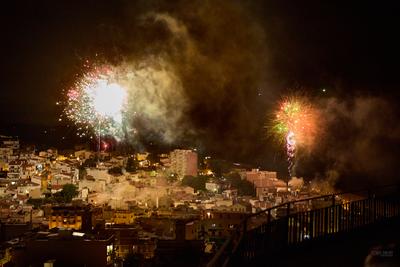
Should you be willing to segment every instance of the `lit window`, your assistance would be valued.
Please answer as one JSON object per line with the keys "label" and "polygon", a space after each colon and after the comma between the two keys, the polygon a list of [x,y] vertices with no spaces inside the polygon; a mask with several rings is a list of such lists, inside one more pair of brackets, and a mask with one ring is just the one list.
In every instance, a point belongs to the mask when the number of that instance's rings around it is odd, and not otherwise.
{"label": "lit window", "polygon": [[108,244],[106,249],[107,255],[107,261],[108,263],[111,262],[112,258],[113,250],[113,246],[111,243],[109,246]]}

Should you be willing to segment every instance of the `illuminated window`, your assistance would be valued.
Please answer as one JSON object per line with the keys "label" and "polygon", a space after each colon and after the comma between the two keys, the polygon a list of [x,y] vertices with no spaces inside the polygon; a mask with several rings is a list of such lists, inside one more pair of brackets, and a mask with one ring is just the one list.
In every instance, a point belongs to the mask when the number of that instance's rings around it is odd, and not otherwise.
{"label": "illuminated window", "polygon": [[107,263],[110,263],[112,261],[113,249],[113,244],[109,244],[111,245],[107,245],[106,252],[107,250]]}

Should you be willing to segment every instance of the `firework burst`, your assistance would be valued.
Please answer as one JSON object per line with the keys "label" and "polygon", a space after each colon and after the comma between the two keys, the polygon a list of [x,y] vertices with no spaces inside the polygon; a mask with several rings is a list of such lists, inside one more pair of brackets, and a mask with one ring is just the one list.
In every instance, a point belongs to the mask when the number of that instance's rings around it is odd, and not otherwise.
{"label": "firework burst", "polygon": [[94,133],[99,136],[104,135],[108,135],[117,138],[121,136],[123,127],[124,115],[127,97],[127,92],[125,88],[119,84],[116,78],[116,74],[112,67],[106,66],[100,67],[92,67],[75,83],[73,87],[68,90],[66,96],[67,99],[63,115],[76,124],[78,129],[77,135],[82,137]]}
{"label": "firework burst", "polygon": [[289,175],[292,176],[294,171],[294,162],[297,149],[300,147],[311,149],[314,143],[314,141],[318,132],[318,127],[317,123],[318,119],[318,112],[305,97],[296,97],[292,96],[284,99],[280,104],[280,108],[275,113],[272,122],[271,131],[274,137],[281,143],[285,143],[287,156],[289,165],[288,167]]}
{"label": "firework burst", "polygon": [[112,137],[117,141],[123,140],[139,146],[142,136],[159,136],[164,142],[170,142],[176,139],[181,133],[178,126],[186,106],[186,101],[182,84],[173,67],[168,61],[159,57],[150,57],[139,61],[123,61],[115,65],[107,64],[91,64],[87,61],[83,69],[83,74],[76,77],[74,85],[63,93],[64,101],[58,104],[64,107],[59,121],[66,120],[76,125],[78,136],[91,138],[98,137]]}

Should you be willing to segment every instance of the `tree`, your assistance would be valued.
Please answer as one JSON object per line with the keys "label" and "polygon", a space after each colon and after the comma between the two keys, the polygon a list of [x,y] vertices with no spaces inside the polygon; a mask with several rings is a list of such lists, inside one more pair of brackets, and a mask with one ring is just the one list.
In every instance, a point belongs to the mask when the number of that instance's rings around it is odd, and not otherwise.
{"label": "tree", "polygon": [[159,197],[158,203],[158,207],[161,208],[169,208],[174,205],[172,204],[174,203],[171,197],[166,195]]}
{"label": "tree", "polygon": [[61,195],[66,203],[71,202],[73,198],[74,196],[75,198],[78,194],[78,191],[76,186],[72,184],[65,184],[63,187],[63,188],[60,195]]}
{"label": "tree", "polygon": [[35,209],[39,208],[43,203],[43,199],[39,198],[35,199],[33,198],[29,198],[27,201],[28,204],[33,205]]}
{"label": "tree", "polygon": [[113,167],[108,170],[108,173],[114,175],[122,175],[122,168],[120,167],[115,166],[117,167]]}
{"label": "tree", "polygon": [[178,175],[176,173],[172,173],[167,177],[167,181],[170,185],[171,184],[175,183],[178,179]]}
{"label": "tree", "polygon": [[[62,192],[62,191],[54,193],[51,197],[50,196],[51,202],[60,203],[66,203],[71,202],[67,200],[69,199],[64,198],[64,196]],[[71,199],[72,201],[72,198]]]}
{"label": "tree", "polygon": [[126,167],[126,171],[129,172],[136,172],[138,164],[137,160],[133,159],[135,158],[129,157],[127,161]]}
{"label": "tree", "polygon": [[228,162],[224,160],[214,159],[210,159],[208,163],[209,167],[215,175],[216,177],[220,177],[225,173],[229,171],[231,167],[231,164]]}
{"label": "tree", "polygon": [[195,191],[204,190],[205,190],[205,184],[207,181],[209,177],[205,176],[185,176],[182,180],[181,184],[185,186],[189,186],[193,188],[194,188]]}
{"label": "tree", "polygon": [[82,166],[85,167],[96,167],[97,163],[96,159],[92,158],[88,158],[90,159],[86,159]]}
{"label": "tree", "polygon": [[235,172],[227,175],[226,178],[227,182],[231,184],[231,186],[237,189],[238,191],[238,195],[244,195],[255,196],[256,192],[255,191],[254,185],[250,182],[246,180],[242,180],[241,176],[236,172]]}
{"label": "tree", "polygon": [[234,186],[239,184],[242,179],[241,178],[240,174],[236,172],[232,172],[225,176],[228,182],[229,182]]}
{"label": "tree", "polygon": [[242,180],[240,188],[238,191],[238,194],[243,195],[251,196],[255,196],[256,195],[256,191],[254,185],[250,182],[246,180]]}
{"label": "tree", "polygon": [[85,168],[82,164],[81,167],[80,165],[78,169],[79,171],[79,180],[85,179],[87,175],[86,166]]}
{"label": "tree", "polygon": [[149,153],[146,159],[149,160],[151,164],[158,163],[160,163],[160,158],[158,154],[154,152],[150,152],[152,153]]}

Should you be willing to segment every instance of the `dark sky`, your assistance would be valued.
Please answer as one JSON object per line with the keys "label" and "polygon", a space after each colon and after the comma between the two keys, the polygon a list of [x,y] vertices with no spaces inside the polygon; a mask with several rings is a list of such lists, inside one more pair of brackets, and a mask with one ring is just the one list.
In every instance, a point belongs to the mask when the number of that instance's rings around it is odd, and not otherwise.
{"label": "dark sky", "polygon": [[[271,61],[269,72],[274,72],[274,79],[285,86],[328,87],[347,92],[357,90],[388,93],[393,90],[397,89],[399,49],[398,33],[399,25],[398,8],[389,1],[379,3],[374,1],[256,1],[243,1],[256,21],[260,22],[266,33],[267,38],[266,43]],[[1,48],[2,53],[1,68],[1,78],[2,96],[0,100],[1,120],[7,122],[54,124],[57,116],[54,104],[59,98],[61,89],[69,82],[81,60],[92,55],[94,51],[104,52],[101,29],[109,24],[118,26],[125,9],[134,8],[140,4],[128,4],[135,1],[13,1],[2,5],[1,14],[2,35]]]}
{"label": "dark sky", "polygon": [[[62,96],[62,90],[73,82],[85,59],[93,58],[96,54],[111,62],[117,62],[120,58],[165,50],[173,57],[175,52],[162,46],[170,39],[165,30],[156,26],[142,28],[134,23],[136,19],[147,12],[159,12],[171,14],[185,24],[191,37],[196,42],[208,65],[194,62],[196,77],[180,67],[193,61],[175,56],[189,99],[188,117],[202,145],[218,153],[225,150],[227,146],[232,147],[231,157],[237,154],[245,156],[258,150],[254,140],[258,139],[265,115],[279,97],[290,89],[299,88],[312,96],[321,94],[321,88],[327,88],[329,96],[345,99],[361,96],[379,96],[396,105],[399,95],[398,89],[399,39],[399,10],[393,1],[233,1],[232,6],[225,1],[70,1],[11,1],[1,6],[1,76],[0,121],[4,124],[21,124],[57,126],[60,109],[55,104]],[[204,95],[195,92],[207,92],[204,80],[220,90],[210,93],[216,106],[204,106]],[[222,69],[224,81],[214,81],[210,69],[214,57],[217,62],[214,69]],[[245,139],[252,139],[251,145],[246,143]],[[258,92],[267,99],[259,99]]]}
{"label": "dark sky", "polygon": [[289,80],[312,86],[324,84],[328,86],[348,88],[348,90],[365,90],[389,92],[398,85],[396,66],[399,59],[399,39],[396,33],[399,25],[398,9],[388,1],[381,3],[374,1],[308,1],[304,2],[294,1],[290,4],[286,1],[280,1],[279,5],[264,5],[264,13],[263,17],[267,31],[272,33],[271,45],[273,49],[279,74],[282,80]]}

